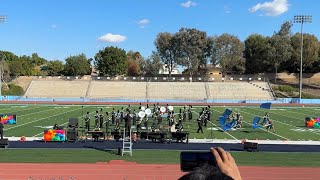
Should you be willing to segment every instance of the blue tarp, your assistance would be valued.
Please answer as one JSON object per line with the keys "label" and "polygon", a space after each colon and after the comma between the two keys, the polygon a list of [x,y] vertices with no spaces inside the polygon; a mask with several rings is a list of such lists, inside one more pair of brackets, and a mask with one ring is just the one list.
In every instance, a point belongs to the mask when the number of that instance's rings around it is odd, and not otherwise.
{"label": "blue tarp", "polygon": [[252,128],[255,129],[260,128],[260,126],[258,124],[261,118],[262,117],[254,117],[252,124]]}
{"label": "blue tarp", "polygon": [[260,106],[260,108],[269,109],[271,108],[271,103],[262,103]]}

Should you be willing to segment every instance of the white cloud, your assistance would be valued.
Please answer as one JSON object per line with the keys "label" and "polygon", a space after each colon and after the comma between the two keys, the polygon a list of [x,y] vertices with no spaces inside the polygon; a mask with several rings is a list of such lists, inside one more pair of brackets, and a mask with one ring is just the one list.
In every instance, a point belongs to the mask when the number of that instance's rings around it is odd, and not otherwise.
{"label": "white cloud", "polygon": [[264,12],[264,15],[269,16],[277,16],[282,14],[288,11],[289,7],[288,0],[274,0],[271,2],[265,2],[261,4],[261,3],[258,4],[249,9],[249,11],[253,13],[260,10]]}
{"label": "white cloud", "polygon": [[128,38],[125,36],[114,34],[108,33],[98,38],[98,40],[102,42],[115,43],[119,43],[124,41]]}
{"label": "white cloud", "polygon": [[185,2],[180,4],[182,7],[187,8],[193,7],[197,6],[197,3],[196,3],[191,0],[189,0]]}
{"label": "white cloud", "polygon": [[56,29],[57,27],[57,25],[56,24],[52,24],[50,27],[53,29]]}
{"label": "white cloud", "polygon": [[142,19],[139,21],[138,21],[137,25],[138,24],[140,28],[143,28],[150,23],[152,22],[148,19]]}

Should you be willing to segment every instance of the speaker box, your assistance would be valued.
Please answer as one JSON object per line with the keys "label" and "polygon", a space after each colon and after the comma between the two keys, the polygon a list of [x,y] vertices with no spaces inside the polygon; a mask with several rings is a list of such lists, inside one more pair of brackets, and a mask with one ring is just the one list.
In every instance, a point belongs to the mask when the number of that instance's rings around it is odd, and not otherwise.
{"label": "speaker box", "polygon": [[257,151],[258,149],[258,143],[249,142],[245,142],[244,145],[244,150],[251,151]]}
{"label": "speaker box", "polygon": [[75,130],[68,130],[67,133],[67,141],[76,141],[77,139],[77,131]]}
{"label": "speaker box", "polygon": [[0,148],[7,148],[9,146],[9,142],[8,139],[0,139]]}
{"label": "speaker box", "polygon": [[69,118],[69,122],[68,127],[78,127],[78,122],[80,121],[76,118]]}

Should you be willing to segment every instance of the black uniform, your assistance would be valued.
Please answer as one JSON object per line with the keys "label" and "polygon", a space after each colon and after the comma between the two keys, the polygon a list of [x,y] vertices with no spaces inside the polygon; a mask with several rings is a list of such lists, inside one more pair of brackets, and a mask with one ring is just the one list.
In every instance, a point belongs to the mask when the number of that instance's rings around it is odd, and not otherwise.
{"label": "black uniform", "polygon": [[129,112],[125,118],[125,128],[127,133],[125,134],[129,135],[131,127],[131,125],[132,117],[130,113]]}
{"label": "black uniform", "polygon": [[132,116],[133,125],[136,125],[137,117],[137,115],[134,109],[133,112],[133,118]]}
{"label": "black uniform", "polygon": [[100,117],[98,111],[96,111],[95,120],[95,128],[98,128],[100,124],[99,123]]}
{"label": "black uniform", "polygon": [[124,115],[123,110],[122,108],[122,111],[120,113],[120,122],[123,122]]}
{"label": "black uniform", "polygon": [[108,137],[109,133],[109,126],[110,120],[108,116],[108,112],[106,112],[106,122],[105,120],[106,127],[105,125],[106,129],[106,134]]}
{"label": "black uniform", "polygon": [[192,119],[192,113],[191,109],[188,109],[188,118],[190,122]]}
{"label": "black uniform", "polygon": [[115,114],[116,114],[114,110],[114,108],[111,115],[112,124],[115,124],[115,117],[116,119]]}
{"label": "black uniform", "polygon": [[90,131],[90,116],[88,111],[87,113],[84,119],[85,119],[85,129],[87,129],[87,131]]}
{"label": "black uniform", "polygon": [[4,127],[2,123],[0,121],[0,129],[1,139],[3,139],[3,132],[4,134],[3,129]]}
{"label": "black uniform", "polygon": [[203,132],[202,128],[203,124],[203,121],[201,117],[199,117],[197,121],[198,121],[198,128],[197,132],[198,134],[200,130],[202,134]]}
{"label": "black uniform", "polygon": [[103,116],[102,112],[103,114],[102,110],[99,115],[99,128],[102,128],[103,124]]}

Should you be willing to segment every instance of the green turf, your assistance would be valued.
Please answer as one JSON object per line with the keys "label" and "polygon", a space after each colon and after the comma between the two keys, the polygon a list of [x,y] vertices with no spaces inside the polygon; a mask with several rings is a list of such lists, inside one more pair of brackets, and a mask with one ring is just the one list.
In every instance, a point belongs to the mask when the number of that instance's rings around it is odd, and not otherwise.
{"label": "green turf", "polygon": [[[304,120],[306,116],[316,117],[320,116],[320,107],[304,108],[292,108],[280,107],[269,110],[271,119],[273,119],[276,131],[275,133],[267,132],[263,129],[252,129],[251,127],[252,119],[256,116],[263,116],[266,110],[258,107],[230,107],[235,111],[239,110],[241,114],[244,118],[243,129],[234,131],[222,132],[217,119],[227,107],[211,107],[213,115],[212,120],[212,124],[209,123],[207,128],[213,127],[214,138],[219,139],[236,139],[240,140],[245,138],[250,139],[257,139],[262,140],[266,139],[275,140],[283,140],[287,139],[292,140],[309,140],[320,141],[320,129],[310,129],[304,127]],[[0,113],[16,113],[18,121],[16,125],[5,125],[5,136],[10,137],[14,136],[19,137],[23,136],[30,137],[41,137],[44,129],[36,126],[53,126],[55,123],[60,124],[67,125],[68,119],[72,117],[80,118],[82,114],[82,110],[81,106],[64,106],[42,105],[0,105]],[[201,111],[202,107],[193,107],[193,120],[184,122],[184,130],[190,132],[190,138],[204,139],[209,137],[210,130],[204,128],[204,133],[200,134],[196,133],[197,127],[196,119],[197,117],[197,113]],[[94,115],[96,110],[103,108],[104,113],[105,111],[111,112],[113,107],[117,110],[127,106],[123,105],[124,106],[84,106],[83,112],[89,111],[91,115],[91,122],[92,128],[94,123]],[[167,127],[167,121],[163,118],[163,125]],[[175,107],[175,112],[177,113],[181,107]],[[138,106],[132,106],[131,109],[138,109]],[[83,125],[81,121],[79,125]],[[151,126],[151,121],[148,125]],[[122,128],[124,125],[122,122]]]}
{"label": "green turf", "polygon": [[[118,155],[116,151],[103,151],[91,149],[80,149],[76,150],[66,149],[62,150],[46,149],[2,149],[0,151],[1,155],[0,162],[21,163],[72,163],[84,163],[107,162],[111,160],[121,160],[132,161],[140,163],[165,164],[179,164],[180,162],[179,151],[160,151],[134,150],[132,157],[126,155],[122,157]],[[239,166],[289,166],[312,167],[320,167],[320,153],[280,153],[258,152],[231,152],[236,161]]]}

